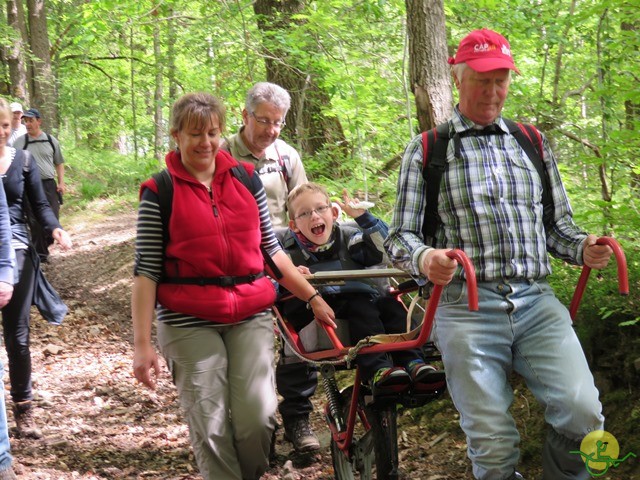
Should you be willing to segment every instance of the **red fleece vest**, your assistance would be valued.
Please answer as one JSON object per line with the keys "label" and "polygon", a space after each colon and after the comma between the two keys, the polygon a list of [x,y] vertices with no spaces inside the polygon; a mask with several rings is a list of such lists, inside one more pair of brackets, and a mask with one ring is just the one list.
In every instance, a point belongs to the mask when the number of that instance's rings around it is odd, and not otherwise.
{"label": "red fleece vest", "polygon": [[[246,276],[264,271],[264,261],[260,249],[261,237],[258,206],[252,194],[229,170],[239,163],[226,152],[220,151],[216,157],[216,169],[211,187],[211,193],[185,170],[181,162],[179,153],[171,152],[167,155],[166,162],[173,181],[173,196],[172,211],[169,223],[169,241],[166,247],[165,264],[165,276],[170,277],[193,277]],[[192,285],[159,283],[157,293],[158,302],[170,310],[221,323],[235,323],[272,306],[275,299],[275,290],[271,281],[265,276],[252,282],[228,287],[213,285]],[[253,166],[244,164],[250,176],[253,175]],[[153,182],[144,185],[157,192]]]}

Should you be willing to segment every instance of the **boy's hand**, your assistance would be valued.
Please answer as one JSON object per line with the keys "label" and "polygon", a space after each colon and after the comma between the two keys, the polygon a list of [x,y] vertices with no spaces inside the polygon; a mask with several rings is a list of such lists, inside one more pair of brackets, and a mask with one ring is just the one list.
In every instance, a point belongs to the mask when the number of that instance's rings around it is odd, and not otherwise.
{"label": "boy's hand", "polygon": [[299,272],[303,275],[310,275],[311,273],[310,269],[306,266],[304,265],[300,265],[296,267]]}
{"label": "boy's hand", "polygon": [[355,219],[359,217],[364,214],[367,210],[364,208],[355,208],[360,202],[351,198],[347,190],[348,189],[343,189],[343,203],[337,202],[345,213],[351,217]]}

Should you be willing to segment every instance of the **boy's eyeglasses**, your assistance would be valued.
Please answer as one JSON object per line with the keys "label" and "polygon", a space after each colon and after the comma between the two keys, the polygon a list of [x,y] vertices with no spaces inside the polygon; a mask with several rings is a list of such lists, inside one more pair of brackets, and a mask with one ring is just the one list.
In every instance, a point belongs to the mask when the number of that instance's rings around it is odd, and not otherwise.
{"label": "boy's eyeglasses", "polygon": [[272,126],[275,128],[279,129],[283,128],[286,124],[285,120],[279,121],[272,121],[262,118],[257,117],[254,112],[251,112],[251,114],[254,118],[258,124],[265,128],[268,126]]}
{"label": "boy's eyeglasses", "polygon": [[294,220],[302,219],[305,220],[310,219],[314,212],[318,214],[318,215],[322,215],[330,209],[332,207],[329,205],[325,205],[308,211],[304,211],[294,217]]}

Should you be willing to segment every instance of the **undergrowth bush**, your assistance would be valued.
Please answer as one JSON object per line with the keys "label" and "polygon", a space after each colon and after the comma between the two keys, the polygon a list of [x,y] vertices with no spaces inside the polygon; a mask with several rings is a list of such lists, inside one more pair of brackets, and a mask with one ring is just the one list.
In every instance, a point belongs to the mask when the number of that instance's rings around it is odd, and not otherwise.
{"label": "undergrowth bush", "polygon": [[70,209],[83,208],[89,203],[97,199],[116,199],[123,198],[132,201],[136,200],[140,183],[146,179],[153,173],[159,170],[160,166],[155,159],[140,159],[136,161],[132,155],[123,155],[110,150],[95,151],[79,148],[65,150],[65,179],[68,189],[65,199],[65,208]]}

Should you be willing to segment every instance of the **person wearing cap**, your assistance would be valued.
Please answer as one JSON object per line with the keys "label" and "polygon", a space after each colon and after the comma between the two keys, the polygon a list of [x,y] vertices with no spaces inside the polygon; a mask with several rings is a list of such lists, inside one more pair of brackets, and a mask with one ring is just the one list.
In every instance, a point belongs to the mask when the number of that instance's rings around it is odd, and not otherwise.
{"label": "person wearing cap", "polygon": [[[35,108],[29,108],[23,115],[27,133],[15,140],[13,147],[19,150],[28,150],[34,157],[38,166],[43,187],[48,201],[57,219],[59,219],[59,214],[62,196],[65,191],[64,172],[64,160],[58,140],[53,136],[41,129],[42,119],[39,110]],[[35,217],[28,212],[29,222],[32,234],[32,241],[41,261],[47,262],[49,254],[48,248],[53,242],[53,237],[42,229]]]}
{"label": "person wearing cap", "polygon": [[20,103],[15,102],[10,104],[11,114],[12,112],[11,125],[11,132],[9,137],[7,141],[7,146],[13,146],[13,144],[17,138],[27,133],[26,126],[22,122],[23,109]]}
{"label": "person wearing cap", "polygon": [[[484,29],[473,31],[460,42],[455,56],[449,60],[460,99],[448,124],[451,139],[456,133],[460,142],[448,141],[445,168],[440,186],[435,238],[423,237],[425,182],[422,175],[423,148],[420,134],[411,141],[405,151],[399,175],[396,205],[385,246],[394,265],[411,273],[419,282],[445,286],[435,320],[435,340],[442,354],[450,394],[460,414],[460,424],[467,437],[468,453],[477,480],[499,480],[524,478],[517,472],[519,435],[509,409],[514,396],[510,380],[512,370],[520,374],[545,411],[545,419],[550,426],[542,461],[545,480],[590,479],[580,456],[569,452],[579,451],[580,442],[590,431],[603,429],[602,408],[594,381],[567,309],[559,301],[545,278],[552,272],[548,252],[573,264],[599,269],[605,267],[612,252],[609,247],[596,245],[596,235],[589,235],[574,224],[571,208],[547,139],[542,135],[544,164],[548,175],[554,210],[552,223],[546,231],[543,223],[542,182],[531,161],[509,131],[501,114],[509,89],[512,71],[518,73],[508,41],[496,32]],[[452,248],[462,248],[475,266],[478,283],[479,311],[469,312],[462,269],[445,253]],[[490,127],[491,131],[475,132]]]}

